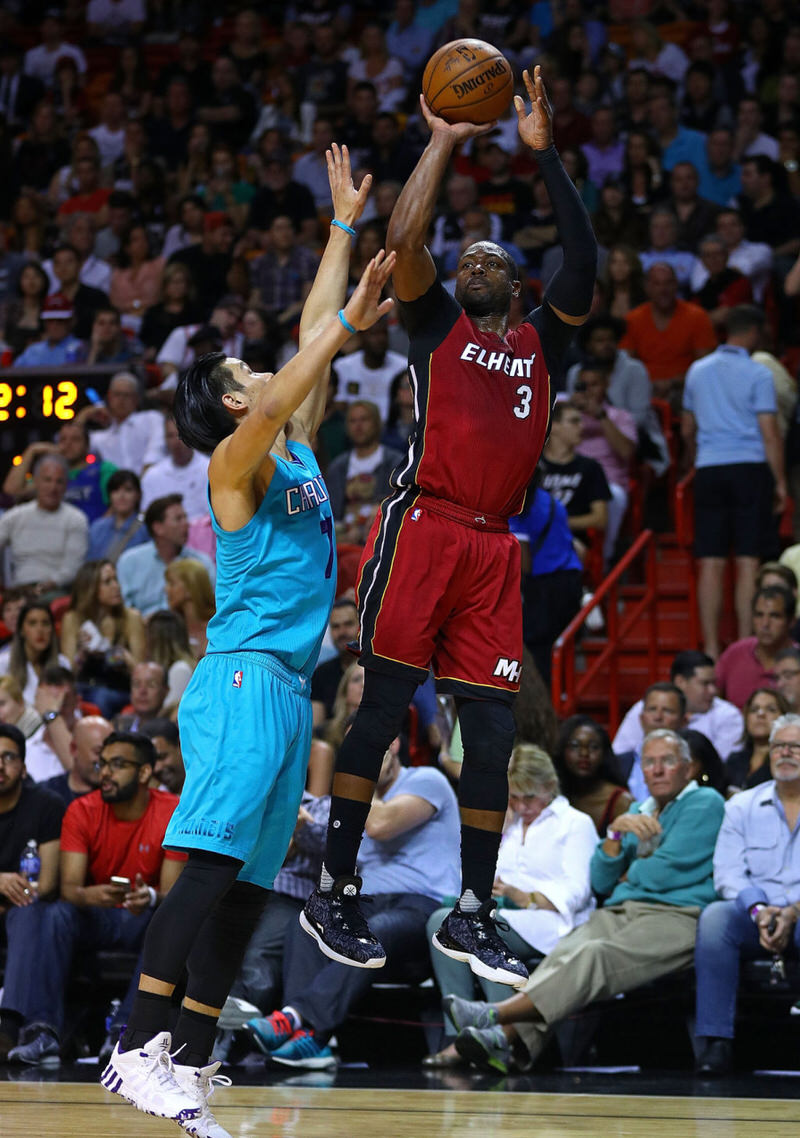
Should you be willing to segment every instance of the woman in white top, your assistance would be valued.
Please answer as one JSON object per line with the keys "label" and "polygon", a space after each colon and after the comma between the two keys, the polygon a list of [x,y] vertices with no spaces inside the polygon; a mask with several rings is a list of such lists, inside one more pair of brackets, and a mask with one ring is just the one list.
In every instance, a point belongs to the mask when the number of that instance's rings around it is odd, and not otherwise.
{"label": "woman in white top", "polygon": [[[599,839],[589,816],[573,808],[559,792],[558,776],[548,755],[535,745],[519,744],[513,750],[508,774],[510,816],[498,856],[494,893],[504,906],[500,934],[512,950],[530,966],[549,953],[561,937],[586,921],[594,908],[588,868]],[[508,986],[474,977],[467,963],[455,961],[436,951],[431,952],[433,970],[442,995],[456,994],[470,1000],[475,998],[477,984],[487,1000],[507,998]],[[455,1066],[463,1063],[454,1048],[455,1026],[445,1017],[445,1049],[423,1059],[424,1066],[439,1067]],[[447,907],[432,914],[427,925],[429,940],[449,911]]]}
{"label": "woman in white top", "polygon": [[56,663],[70,668],[70,661],[59,653],[59,645],[52,614],[48,604],[34,600],[25,604],[20,612],[15,633],[10,643],[0,651],[0,675],[9,674],[13,676],[21,689],[25,703],[33,705],[41,674],[45,668]]}
{"label": "woman in white top", "polygon": [[161,665],[166,672],[168,689],[164,704],[164,714],[172,717],[192,675],[196,661],[191,651],[186,624],[182,616],[169,610],[158,610],[150,616],[146,627],[147,660]]}

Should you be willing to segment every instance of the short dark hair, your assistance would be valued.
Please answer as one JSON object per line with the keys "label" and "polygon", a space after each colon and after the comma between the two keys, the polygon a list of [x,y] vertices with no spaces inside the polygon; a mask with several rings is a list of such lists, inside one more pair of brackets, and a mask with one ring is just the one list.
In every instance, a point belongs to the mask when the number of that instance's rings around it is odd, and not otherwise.
{"label": "short dark hair", "polygon": [[783,579],[787,588],[791,591],[796,594],[798,590],[798,579],[796,574],[793,569],[789,566],[780,562],[771,561],[763,563],[759,569],[756,578],[756,587],[760,589],[765,576],[772,574]]}
{"label": "short dark hair", "polygon": [[171,745],[176,746],[180,746],[179,728],[175,722],[165,717],[158,717],[148,721],[142,725],[141,732],[152,740],[158,737],[163,737]]}
{"label": "short dark hair", "polygon": [[741,304],[730,309],[725,320],[726,327],[729,335],[737,335],[755,328],[762,328],[765,322],[765,312],[753,304]]}
{"label": "short dark hair", "polygon": [[74,672],[70,669],[60,664],[51,664],[43,669],[41,677],[41,683],[54,686],[68,686],[74,688],[76,684],[76,680]]}
{"label": "short dark hair", "polygon": [[26,751],[26,741],[23,732],[17,727],[11,724],[4,723],[0,723],[0,738],[6,738],[15,743],[23,762],[25,761]]}
{"label": "short dark hair", "polygon": [[70,253],[80,262],[80,255],[74,245],[65,241],[61,241],[55,247],[52,254],[52,258],[55,258],[61,252],[66,251]]}
{"label": "short dark hair", "polygon": [[581,412],[570,399],[557,399],[553,406],[551,416],[553,422],[560,422],[566,410]]}
{"label": "short dark hair", "polygon": [[697,669],[703,667],[714,667],[714,662],[710,656],[698,650],[686,650],[676,654],[672,662],[670,670],[670,677],[673,682],[677,676],[688,679],[692,677]]}
{"label": "short dark hair", "polygon": [[141,732],[127,731],[113,731],[103,740],[102,749],[114,744],[126,744],[131,746],[135,749],[140,765],[147,765],[154,766],[156,761],[156,754],[152,740]]}
{"label": "short dark hair", "polygon": [[669,681],[659,681],[648,686],[645,691],[643,697],[643,705],[651,693],[657,692],[676,695],[679,702],[679,708],[681,716],[684,716],[686,712],[686,699],[684,693],[673,683]]}
{"label": "short dark hair", "polygon": [[787,618],[791,618],[795,610],[795,599],[789,589],[781,586],[771,585],[757,589],[753,597],[751,609],[754,611],[756,605],[760,599],[772,600],[777,599],[781,599],[784,604],[784,613]]}
{"label": "short dark hair", "polygon": [[225,365],[226,356],[222,351],[204,354],[182,373],[178,383],[173,406],[173,412],[179,436],[185,444],[206,454],[211,454],[219,443],[235,431],[236,421],[226,410],[222,403],[222,395],[228,392],[243,390],[242,385],[236,381],[229,367]]}
{"label": "short dark hair", "polygon": [[619,343],[626,331],[626,325],[624,321],[610,313],[599,313],[590,318],[583,324],[578,333],[577,339],[580,348],[584,350],[595,330],[605,329],[610,330]]}
{"label": "short dark hair", "polygon": [[345,607],[351,607],[358,611],[358,605],[354,599],[347,597],[338,597],[333,603],[331,607],[331,611]]}
{"label": "short dark hair", "polygon": [[163,522],[167,511],[171,506],[182,504],[183,498],[182,494],[178,493],[173,493],[156,499],[148,506],[144,516],[144,522],[149,534],[153,537],[153,525]]}
{"label": "short dark hair", "polygon": [[515,281],[520,279],[520,274],[516,262],[509,252],[501,245],[494,241],[487,239],[474,242],[460,255],[463,256],[473,245],[486,244],[494,246],[506,264],[511,275],[511,279]]}

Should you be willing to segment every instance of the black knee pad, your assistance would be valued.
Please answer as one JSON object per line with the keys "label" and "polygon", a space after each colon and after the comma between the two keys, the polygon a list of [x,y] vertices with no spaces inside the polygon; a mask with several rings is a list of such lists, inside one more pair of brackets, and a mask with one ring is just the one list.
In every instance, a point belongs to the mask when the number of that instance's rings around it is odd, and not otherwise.
{"label": "black knee pad", "polygon": [[515,736],[515,725],[511,707],[500,700],[464,700],[459,703],[458,712],[464,751],[463,767],[459,783],[459,802],[463,807],[480,810],[506,811],[508,798],[507,771]]}
{"label": "black knee pad", "polygon": [[336,767],[337,773],[345,773],[375,780],[385,753],[402,728],[406,713],[417,686],[416,681],[401,679],[367,669],[365,674],[363,695],[355,720],[338,753]]}

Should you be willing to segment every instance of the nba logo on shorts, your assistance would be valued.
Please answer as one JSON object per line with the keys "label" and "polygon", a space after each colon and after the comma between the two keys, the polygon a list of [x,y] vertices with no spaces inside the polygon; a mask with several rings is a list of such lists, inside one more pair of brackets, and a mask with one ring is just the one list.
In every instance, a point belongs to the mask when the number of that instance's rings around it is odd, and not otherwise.
{"label": "nba logo on shorts", "polygon": [[232,686],[235,688],[241,688],[242,684],[243,676],[243,670],[236,670],[234,673]]}
{"label": "nba logo on shorts", "polygon": [[413,510],[411,517],[411,520],[415,522],[418,521],[421,516],[422,512],[421,508],[418,507]]}

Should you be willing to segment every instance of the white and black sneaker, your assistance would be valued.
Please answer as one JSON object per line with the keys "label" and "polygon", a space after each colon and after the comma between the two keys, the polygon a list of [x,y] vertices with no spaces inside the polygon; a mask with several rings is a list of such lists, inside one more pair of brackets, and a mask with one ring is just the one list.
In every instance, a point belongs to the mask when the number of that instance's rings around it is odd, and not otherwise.
{"label": "white and black sneaker", "polygon": [[145,1113],[170,1119],[183,1126],[200,1118],[203,1109],[196,1095],[184,1089],[175,1076],[173,1060],[169,1052],[172,1037],[166,1032],[156,1036],[141,1047],[122,1052],[118,1042],[100,1078],[101,1084],[109,1091],[119,1095]]}
{"label": "white and black sneaker", "polygon": [[360,908],[360,892],[362,881],[359,876],[344,876],[336,879],[330,891],[322,892],[319,888],[313,891],[299,917],[302,928],[316,940],[321,951],[329,958],[340,963],[362,968],[379,968],[384,966],[387,957],[383,948],[371,932]]}
{"label": "white and black sneaker", "polygon": [[491,899],[482,903],[478,910],[473,912],[462,912],[458,904],[446,918],[439,929],[432,937],[432,944],[448,957],[468,964],[475,975],[488,980],[520,988],[528,981],[529,974],[524,962],[512,952],[497,932],[496,902]]}
{"label": "white and black sneaker", "polygon": [[204,1067],[198,1068],[174,1063],[173,1073],[181,1088],[195,1101],[201,1112],[199,1116],[191,1120],[179,1121],[179,1125],[194,1138],[232,1138],[229,1132],[219,1123],[208,1106],[208,1100],[218,1086],[231,1086],[231,1079],[217,1073],[221,1065],[218,1061]]}

